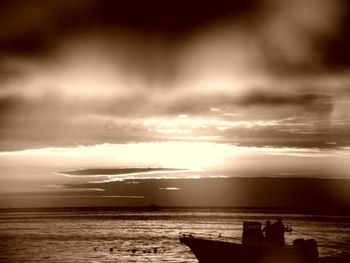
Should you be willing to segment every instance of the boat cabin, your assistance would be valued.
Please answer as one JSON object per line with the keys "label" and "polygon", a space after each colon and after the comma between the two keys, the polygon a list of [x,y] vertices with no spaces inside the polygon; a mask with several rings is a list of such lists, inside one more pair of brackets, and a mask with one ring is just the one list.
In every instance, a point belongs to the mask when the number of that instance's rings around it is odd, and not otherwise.
{"label": "boat cabin", "polygon": [[243,222],[243,226],[242,243],[244,245],[259,245],[263,243],[264,241],[264,237],[262,229],[262,226],[260,222]]}

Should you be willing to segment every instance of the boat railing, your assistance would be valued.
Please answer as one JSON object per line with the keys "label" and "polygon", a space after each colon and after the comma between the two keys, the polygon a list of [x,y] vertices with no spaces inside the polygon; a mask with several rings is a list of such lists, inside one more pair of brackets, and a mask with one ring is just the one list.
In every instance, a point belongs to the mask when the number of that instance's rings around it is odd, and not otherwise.
{"label": "boat railing", "polygon": [[212,233],[200,233],[184,232],[180,232],[180,238],[192,238],[201,239],[222,241],[231,242],[240,242],[242,238],[238,237],[231,237],[225,236],[218,232]]}

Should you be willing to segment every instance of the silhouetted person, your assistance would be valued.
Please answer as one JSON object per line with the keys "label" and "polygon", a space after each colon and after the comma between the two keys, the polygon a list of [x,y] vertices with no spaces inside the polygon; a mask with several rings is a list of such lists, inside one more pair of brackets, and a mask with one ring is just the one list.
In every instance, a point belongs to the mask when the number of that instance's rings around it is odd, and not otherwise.
{"label": "silhouetted person", "polygon": [[272,229],[272,233],[273,243],[278,246],[284,246],[285,244],[284,236],[284,232],[289,232],[293,231],[289,228],[284,226],[282,221],[283,220],[279,219],[273,224]]}
{"label": "silhouetted person", "polygon": [[270,220],[267,220],[266,223],[265,228],[264,226],[263,231],[265,234],[265,241],[269,244],[273,244],[273,226]]}

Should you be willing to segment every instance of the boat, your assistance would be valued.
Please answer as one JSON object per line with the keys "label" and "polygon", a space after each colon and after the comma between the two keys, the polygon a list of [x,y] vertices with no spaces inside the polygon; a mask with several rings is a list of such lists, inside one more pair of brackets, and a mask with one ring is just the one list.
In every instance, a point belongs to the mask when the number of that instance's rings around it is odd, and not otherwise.
{"label": "boat", "polygon": [[180,233],[180,242],[185,245],[188,246],[198,260],[199,263],[230,263],[318,263],[318,252],[316,240],[312,239],[305,240],[303,239],[295,239],[292,245],[288,245],[284,244],[284,240],[280,243],[273,242],[273,240],[267,240],[261,228],[261,222],[243,222],[243,231],[241,243],[234,242],[223,238],[221,236],[213,237],[209,237],[197,236],[192,233]]}

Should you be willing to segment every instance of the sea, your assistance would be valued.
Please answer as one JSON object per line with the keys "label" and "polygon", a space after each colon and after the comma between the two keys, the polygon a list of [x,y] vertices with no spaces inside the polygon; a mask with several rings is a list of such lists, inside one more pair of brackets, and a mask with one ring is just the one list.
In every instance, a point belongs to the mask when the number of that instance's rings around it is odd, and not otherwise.
{"label": "sea", "polygon": [[293,231],[285,234],[286,243],[292,243],[293,239],[302,238],[307,239],[312,238],[317,239],[320,257],[333,256],[350,256],[350,215],[324,214],[291,211],[233,208],[171,208],[152,207],[148,208],[70,208],[4,209],[0,210],[0,263],[38,262],[52,263],[63,262],[67,263],[138,262],[198,262],[190,250],[179,242],[180,233],[192,233],[196,235],[214,239],[221,239],[240,243],[242,233],[243,221],[258,221],[263,224],[268,219],[273,221],[281,217],[285,225],[291,227]]}

